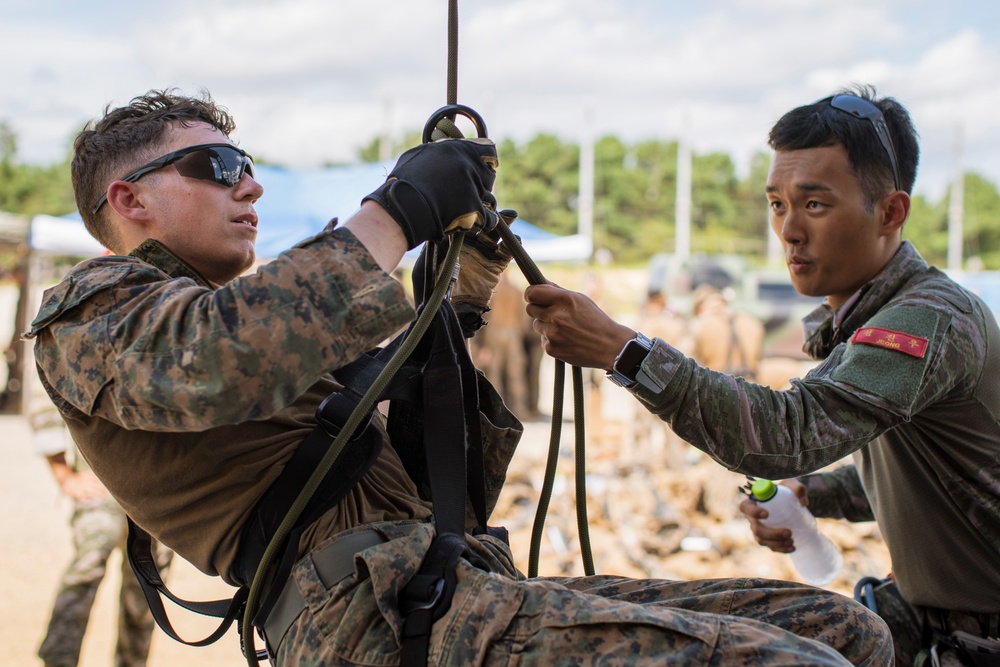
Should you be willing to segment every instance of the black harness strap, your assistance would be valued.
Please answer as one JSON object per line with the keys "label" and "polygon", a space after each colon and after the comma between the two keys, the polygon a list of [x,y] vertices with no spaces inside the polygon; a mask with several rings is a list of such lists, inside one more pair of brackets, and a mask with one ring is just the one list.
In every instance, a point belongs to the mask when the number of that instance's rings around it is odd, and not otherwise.
{"label": "black harness strap", "polygon": [[[222,637],[234,620],[241,618],[257,566],[271,538],[292,504],[304,480],[315,469],[360,398],[356,391],[334,392],[322,402],[316,413],[317,425],[299,446],[283,470],[254,507],[244,526],[240,549],[233,567],[233,576],[240,585],[232,600],[188,601],[173,595],[163,582],[152,553],[152,537],[129,517],[128,524],[127,554],[155,621],[169,637],[190,646],[207,646]],[[382,436],[371,423],[370,418],[343,450],[286,541],[282,558],[272,574],[269,591],[255,617],[258,628],[266,618],[294,564],[302,528],[340,500],[363,476],[374,463],[382,448]],[[205,639],[194,641],[183,640],[172,627],[162,602],[161,595],[188,610],[204,615],[223,619],[219,627]],[[365,369],[375,357],[364,355],[352,373],[362,380],[367,377]],[[241,636],[241,644],[246,644],[246,638]]]}
{"label": "black harness strap", "polygon": [[[153,543],[150,535],[127,517],[128,534],[126,547],[130,564],[141,586],[154,619],[164,632],[173,639],[187,645],[199,647],[210,645],[223,636],[233,621],[241,616],[248,592],[246,588],[240,588],[231,600],[200,601],[189,601],[176,597],[166,587],[161,577],[153,555]],[[172,627],[159,594],[166,597],[179,606],[200,614],[223,619],[220,625],[214,632],[204,639],[196,641],[187,641],[181,638]]]}
{"label": "black harness strap", "polygon": [[[453,309],[444,302],[427,333],[431,338],[430,354],[423,373],[424,446],[434,509],[436,534],[418,572],[400,592],[400,610],[404,620],[401,644],[401,667],[415,667],[426,665],[432,624],[449,610],[456,585],[456,568],[459,557],[466,556],[472,563],[476,560],[468,550],[465,535],[465,504],[467,493],[467,450],[477,451],[476,457],[480,463],[479,484],[482,484],[482,440],[478,427],[478,394],[476,373]],[[485,502],[477,503],[473,498],[477,519],[485,529]]]}
{"label": "black harness strap", "polygon": [[[435,508],[436,537],[419,573],[404,590],[408,637],[404,655],[426,658],[426,647],[432,623],[449,609],[457,560],[465,551],[465,503],[467,494],[479,525],[474,532],[487,531],[482,437],[479,421],[478,378],[452,307],[444,301],[424,339],[422,354],[415,353],[382,394],[391,401],[388,426],[390,437],[411,477]],[[151,536],[129,518],[128,556],[157,624],[175,641],[194,646],[206,646],[218,640],[243,613],[249,586],[266,547],[307,477],[323,456],[367,388],[383,368],[406,334],[402,334],[384,349],[364,356],[337,371],[337,379],[345,388],[328,396],[316,411],[317,427],[310,433],[252,511],[244,527],[240,551],[233,567],[233,577],[241,585],[231,600],[187,601],[172,594],[161,578],[153,556]],[[295,563],[300,530],[341,499],[361,478],[379,456],[383,437],[369,420],[345,447],[285,543],[283,554],[270,576],[268,592],[253,621],[260,628]],[[190,611],[224,620],[210,636],[193,642],[182,639],[172,627],[160,595]]]}

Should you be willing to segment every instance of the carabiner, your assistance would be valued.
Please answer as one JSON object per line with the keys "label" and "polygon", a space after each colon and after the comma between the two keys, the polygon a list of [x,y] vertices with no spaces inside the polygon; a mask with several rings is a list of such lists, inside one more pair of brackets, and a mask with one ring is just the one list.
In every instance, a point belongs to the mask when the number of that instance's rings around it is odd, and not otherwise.
{"label": "carabiner", "polygon": [[445,117],[454,122],[456,115],[461,115],[471,120],[475,127],[479,138],[488,138],[487,130],[485,122],[479,113],[467,106],[458,104],[453,104],[442,107],[433,113],[428,120],[423,128],[422,139],[422,143],[429,143],[432,139],[432,134],[439,121]]}

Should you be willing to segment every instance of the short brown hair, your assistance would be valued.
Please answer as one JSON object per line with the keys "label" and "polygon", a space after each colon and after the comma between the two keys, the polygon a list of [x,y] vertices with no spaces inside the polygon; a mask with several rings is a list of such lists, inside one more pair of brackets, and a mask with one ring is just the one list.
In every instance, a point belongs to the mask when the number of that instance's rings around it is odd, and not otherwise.
{"label": "short brown hair", "polygon": [[107,206],[95,214],[93,208],[112,182],[157,157],[168,129],[174,124],[189,126],[197,122],[204,122],[217,128],[228,136],[235,130],[235,122],[226,109],[217,105],[206,90],[196,97],[182,95],[175,89],[150,91],[131,100],[128,105],[112,109],[109,104],[102,119],[87,124],[74,141],[71,173],[76,203],[88,231],[107,248],[115,248],[117,233],[106,221]]}

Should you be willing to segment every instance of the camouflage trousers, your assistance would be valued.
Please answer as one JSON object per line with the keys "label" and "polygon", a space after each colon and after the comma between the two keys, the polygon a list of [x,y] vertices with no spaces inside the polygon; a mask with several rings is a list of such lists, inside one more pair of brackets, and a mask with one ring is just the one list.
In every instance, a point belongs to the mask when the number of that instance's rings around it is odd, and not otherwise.
{"label": "camouflage trousers", "polygon": [[[460,560],[457,572],[458,585],[449,611],[433,625],[428,665],[733,665],[893,665],[892,643],[884,622],[853,599],[795,583],[754,579],[687,581],[637,580],[609,576],[519,579],[506,544],[481,536],[469,545],[489,567],[489,573]],[[372,524],[391,541],[355,555],[356,573],[329,588],[323,583],[309,555],[296,564],[292,577],[308,606],[293,623],[279,649],[275,663],[278,667],[316,667],[334,665],[399,665],[402,622],[397,606],[397,593],[418,568],[434,533],[430,525]]]}
{"label": "camouflage trousers", "polygon": [[896,664],[902,667],[922,667],[933,664],[930,644],[935,644],[944,639],[933,651],[938,654],[940,665],[963,665],[956,649],[946,638],[956,631],[966,632],[975,637],[987,637],[996,636],[1000,619],[995,615],[967,613],[912,605],[904,599],[894,580],[886,579],[872,589],[878,615],[883,618],[890,630],[893,639]]}
{"label": "camouflage trousers", "polygon": [[[119,599],[119,618],[115,665],[119,667],[142,667],[146,665],[154,623],[144,596],[124,554],[126,527],[125,514],[112,499],[76,503],[70,522],[74,545],[74,555],[60,582],[47,631],[38,653],[47,667],[74,667],[78,664],[82,642],[99,586],[106,573],[108,559],[117,547],[122,551],[122,583]],[[169,564],[173,553],[162,547],[157,553],[161,570]]]}

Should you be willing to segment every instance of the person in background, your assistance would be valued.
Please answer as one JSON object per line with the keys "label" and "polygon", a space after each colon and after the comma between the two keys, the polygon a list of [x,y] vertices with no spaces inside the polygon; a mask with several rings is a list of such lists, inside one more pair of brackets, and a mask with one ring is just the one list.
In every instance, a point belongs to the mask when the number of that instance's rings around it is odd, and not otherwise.
{"label": "person in background", "polygon": [[[763,351],[765,331],[763,324],[750,314],[733,310],[728,295],[707,283],[696,288],[694,295],[694,317],[692,323],[693,348],[690,355],[702,366],[749,380],[756,380]],[[664,340],[675,340],[666,336]]]}
{"label": "person in background", "polygon": [[[105,579],[108,561],[116,549],[120,551],[122,559],[115,661],[116,667],[144,667],[147,663],[154,622],[141,588],[125,556],[126,519],[124,512],[78,454],[69,433],[54,407],[50,403],[44,408],[30,410],[29,419],[35,452],[46,458],[59,489],[73,504],[70,522],[73,544],[73,555],[59,583],[46,633],[37,653],[46,667],[75,667],[79,662],[82,644],[88,625],[99,586]],[[172,558],[172,551],[161,547],[157,551],[158,567],[165,572]]]}
{"label": "person in background", "polygon": [[527,361],[523,341],[523,322],[524,316],[522,292],[512,284],[509,274],[506,270],[500,277],[499,282],[490,302],[490,310],[484,317],[487,323],[475,340],[480,366],[493,386],[499,390],[509,408],[522,422],[533,417],[528,408],[528,388]]}
{"label": "person in background", "polygon": [[[786,479],[816,516],[877,521],[893,561],[893,577],[875,592],[876,604],[892,631],[897,664],[908,665],[925,658],[934,643],[1000,637],[1000,327],[983,301],[925,262],[912,244],[902,239],[918,163],[917,136],[907,110],[893,98],[878,98],[870,86],[841,92],[788,112],[772,127],[768,141],[774,152],[766,185],[772,231],[781,239],[793,285],[800,294],[826,297],[825,303],[805,319],[807,353],[823,362],[782,392],[700,366],[665,340],[652,340],[610,318],[585,296],[551,285],[530,286],[524,294],[547,353],[570,364],[601,368],[683,438],[733,471],[771,479]],[[787,531],[763,527],[764,508],[746,500],[742,506],[758,542],[783,553],[795,549]],[[811,474],[852,454],[854,464]]]}

